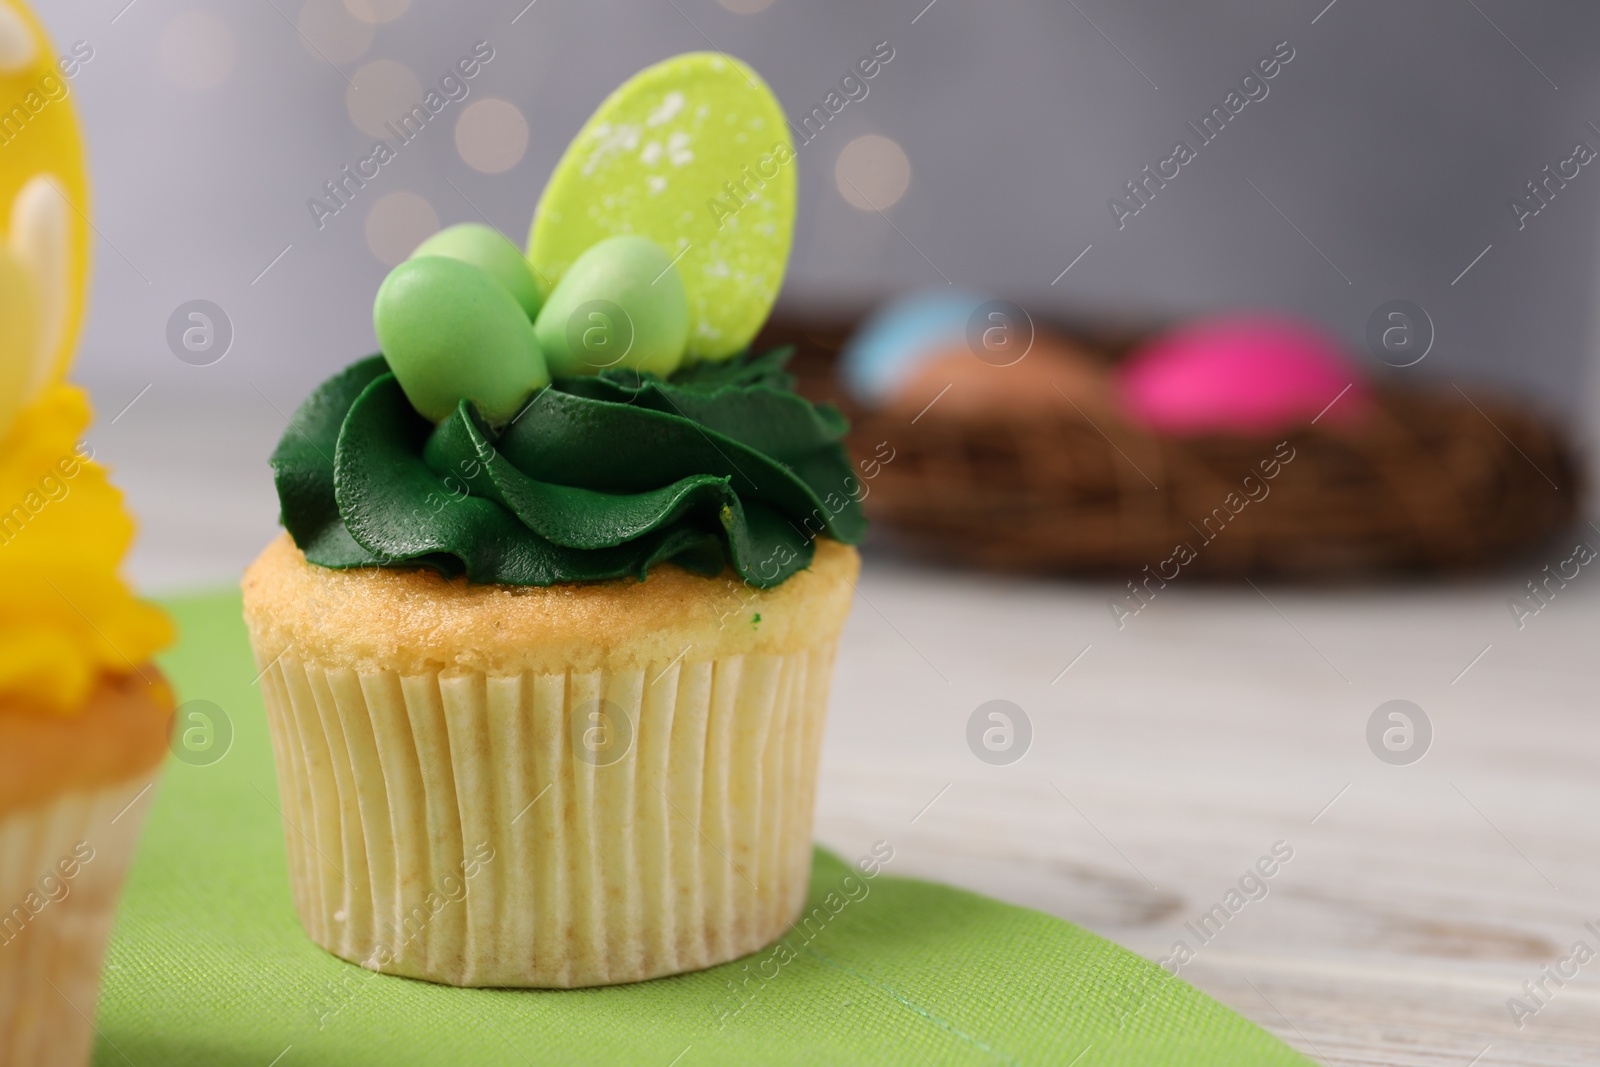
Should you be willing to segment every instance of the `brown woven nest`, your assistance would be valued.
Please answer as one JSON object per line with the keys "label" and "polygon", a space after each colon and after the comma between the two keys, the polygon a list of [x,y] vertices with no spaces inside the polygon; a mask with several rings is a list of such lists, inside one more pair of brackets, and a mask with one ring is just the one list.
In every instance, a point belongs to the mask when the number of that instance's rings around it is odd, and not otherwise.
{"label": "brown woven nest", "polygon": [[[1455,388],[1379,385],[1374,410],[1356,426],[1308,426],[1271,438],[1160,438],[1094,411],[1024,415],[934,407],[920,414],[853,411],[852,449],[863,458],[892,448],[893,459],[878,469],[865,502],[870,515],[898,542],[937,558],[1007,571],[1142,574],[1145,566],[1163,574],[1330,576],[1401,570],[1446,571],[1487,567],[1527,551],[1572,524],[1579,505],[1579,478],[1573,449],[1555,427],[1513,402]],[[816,399],[842,399],[830,377],[832,354],[851,324],[780,321],[767,338],[798,343],[801,388]],[[1087,340],[1108,361],[1126,348],[1126,335]]]}

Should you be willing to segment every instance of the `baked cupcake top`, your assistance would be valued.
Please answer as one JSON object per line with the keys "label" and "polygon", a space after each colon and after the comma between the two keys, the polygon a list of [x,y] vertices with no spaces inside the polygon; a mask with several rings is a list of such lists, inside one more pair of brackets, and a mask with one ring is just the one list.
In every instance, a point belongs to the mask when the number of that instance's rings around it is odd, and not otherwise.
{"label": "baked cupcake top", "polygon": [[539,203],[526,255],[487,226],[456,226],[434,235],[384,281],[374,304],[374,325],[382,350],[328,379],[298,410],[272,458],[285,526],[308,561],[326,567],[424,567],[471,582],[538,586],[646,575],[663,561],[709,577],[728,569],[753,587],[774,587],[810,564],[819,535],[854,545],[866,532],[860,502],[866,492],[841,442],[848,427],[838,410],[801,399],[783,368],[788,353],[749,351],[781,285],[794,226],[794,151],[781,109],[752,70],[717,53],[678,56],[641,72],[608,98],[568,148]]}
{"label": "baked cupcake top", "polygon": [[32,14],[8,3],[0,6],[0,100],[13,101],[28,117],[0,147],[0,321],[0,554],[0,711],[77,713],[105,675],[130,674],[172,639],[170,624],[156,609],[137,600],[117,574],[134,532],[119,495],[80,440],[91,415],[84,391],[64,382],[81,317],[87,276],[89,207],[80,133],[65,73],[76,69],[70,56],[58,59]]}

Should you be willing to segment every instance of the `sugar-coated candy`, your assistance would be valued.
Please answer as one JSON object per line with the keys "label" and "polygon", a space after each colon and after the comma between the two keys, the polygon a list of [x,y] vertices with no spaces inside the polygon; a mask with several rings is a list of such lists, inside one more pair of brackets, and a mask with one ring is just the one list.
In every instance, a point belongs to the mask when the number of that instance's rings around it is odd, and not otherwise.
{"label": "sugar-coated candy", "polygon": [[516,299],[484,270],[456,258],[429,255],[410,259],[393,269],[380,288],[374,306],[374,327],[384,355],[411,404],[426,418],[438,422],[449,416],[463,399],[471,400],[489,423],[502,423],[512,418],[533,391],[549,383],[549,375],[529,320]]}
{"label": "sugar-coated candy", "polygon": [[666,251],[646,237],[624,235],[599,242],[578,258],[555,287],[535,323],[535,334],[553,375],[596,374],[610,367],[628,367],[666,377],[682,363],[690,323],[689,306],[684,284]]}
{"label": "sugar-coated candy", "polygon": [[480,268],[509,292],[523,309],[530,321],[537,316],[542,302],[542,293],[531,266],[518,248],[498,231],[481,223],[464,223],[445,228],[423,241],[412,254],[412,258],[433,255],[458,259]]}

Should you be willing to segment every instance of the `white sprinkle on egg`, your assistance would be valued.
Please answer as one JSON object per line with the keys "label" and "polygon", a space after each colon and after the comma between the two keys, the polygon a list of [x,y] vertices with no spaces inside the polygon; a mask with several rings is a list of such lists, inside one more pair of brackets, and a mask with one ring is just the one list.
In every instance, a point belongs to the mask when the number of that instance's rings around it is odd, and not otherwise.
{"label": "white sprinkle on egg", "polygon": [[676,166],[683,166],[694,160],[693,152],[688,148],[691,138],[686,132],[678,131],[670,135],[667,142],[667,150],[671,162]]}
{"label": "white sprinkle on egg", "polygon": [[673,91],[667,94],[660,105],[649,114],[646,121],[648,126],[653,127],[661,125],[674,119],[685,105],[686,101],[683,92]]}

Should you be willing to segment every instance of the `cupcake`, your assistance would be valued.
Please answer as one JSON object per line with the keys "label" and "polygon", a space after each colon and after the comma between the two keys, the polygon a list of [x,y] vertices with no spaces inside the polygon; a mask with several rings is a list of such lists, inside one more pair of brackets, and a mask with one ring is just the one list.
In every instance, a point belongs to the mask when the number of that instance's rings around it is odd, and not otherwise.
{"label": "cupcake", "polygon": [[382,351],[334,375],[298,409],[273,459],[285,530],[244,576],[245,616],[259,665],[279,776],[292,895],[306,932],[327,951],[371,969],[462,986],[574,987],[636,981],[720,964],[773,942],[799,913],[809,885],[813,799],[834,653],[854,592],[865,490],[842,446],[845,419],[796,395],[781,352],[749,352],[781,283],[794,222],[794,153],[780,107],[751,70],[718,54],[680,56],[642,72],[607,99],[569,148],[541,198],[526,254],[486,226],[455,226],[428,240],[379,287],[373,320]]}
{"label": "cupcake", "polygon": [[0,1064],[81,1065],[88,1062],[100,967],[121,885],[166,745],[173,711],[170,692],[148,659],[171,639],[170,625],[160,613],[135,599],[117,574],[134,532],[117,493],[80,439],[91,416],[84,392],[63,382],[82,308],[88,244],[88,203],[77,124],[59,63],[30,13],[0,4],[0,97],[24,101],[29,121],[0,152],[0,203],[5,229],[0,251],[0,523]]}

